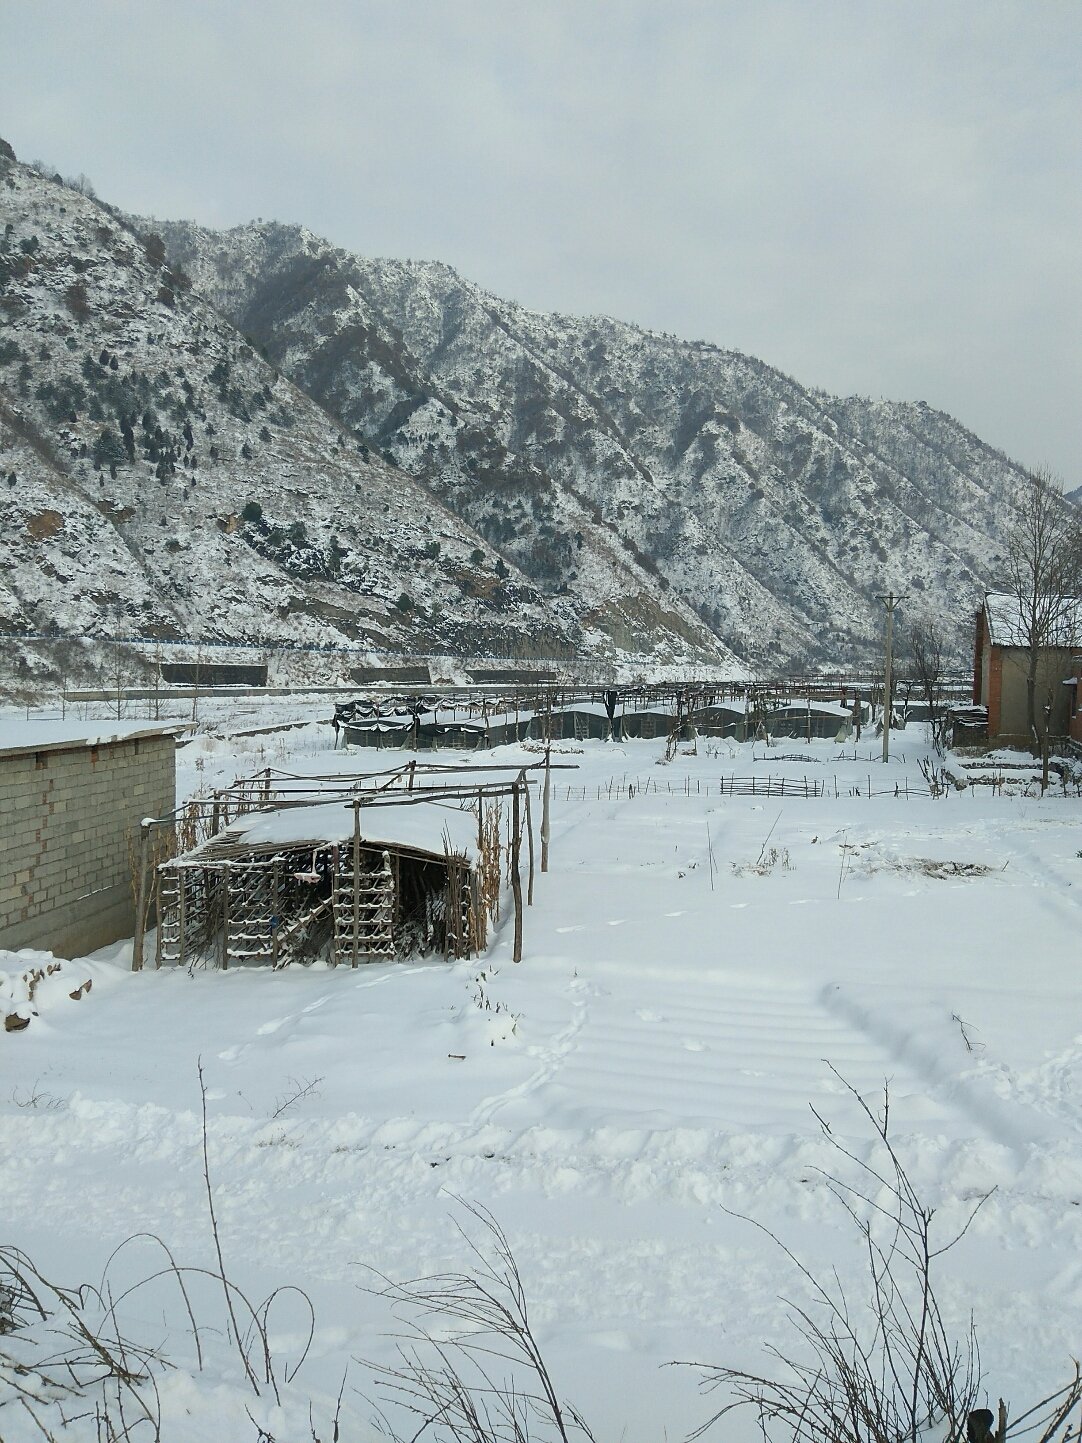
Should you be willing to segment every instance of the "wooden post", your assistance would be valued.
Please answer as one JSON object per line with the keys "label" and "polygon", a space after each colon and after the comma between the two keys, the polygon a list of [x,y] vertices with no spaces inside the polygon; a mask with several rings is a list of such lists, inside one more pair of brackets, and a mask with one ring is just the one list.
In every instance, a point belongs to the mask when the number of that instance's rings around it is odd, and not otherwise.
{"label": "wooden post", "polygon": [[220,959],[222,970],[226,970],[228,966],[229,954],[229,922],[230,866],[227,862],[222,877],[222,935]]}
{"label": "wooden post", "polygon": [[360,798],[354,800],[353,874],[353,932],[351,965],[355,968],[358,963],[359,911],[360,857],[360,825],[359,820]]}
{"label": "wooden post", "polygon": [[513,785],[512,834],[512,873],[511,878],[515,912],[513,961],[517,963],[521,961],[522,953],[522,896],[520,870],[521,817],[518,779]]}
{"label": "wooden post", "polygon": [[162,919],[161,896],[161,875],[156,867],[154,879],[154,898],[156,927],[155,964],[156,970],[160,969],[162,964]]}
{"label": "wooden post", "polygon": [[534,838],[532,828],[532,812],[529,786],[524,770],[519,774],[525,800],[525,815],[528,843],[528,872],[527,905],[532,907],[535,869],[535,857]]}
{"label": "wooden post", "polygon": [[142,971],[144,962],[144,940],[147,905],[146,893],[147,879],[147,866],[149,846],[149,823],[145,820],[140,823],[140,833],[137,856],[137,871],[135,895],[135,920],[133,944],[132,971]]}
{"label": "wooden post", "polygon": [[551,771],[550,745],[546,744],[545,753],[545,764],[541,832],[541,871],[545,874],[548,870],[550,826],[550,805]]}
{"label": "wooden post", "polygon": [[185,873],[184,868],[177,868],[178,883],[178,962],[182,967],[186,962],[186,906]]}
{"label": "wooden post", "polygon": [[280,885],[280,864],[277,857],[273,863],[272,874],[272,902],[273,910],[271,916],[271,958],[272,968],[276,969],[278,964],[278,954],[279,936],[281,929],[281,919],[279,907]]}

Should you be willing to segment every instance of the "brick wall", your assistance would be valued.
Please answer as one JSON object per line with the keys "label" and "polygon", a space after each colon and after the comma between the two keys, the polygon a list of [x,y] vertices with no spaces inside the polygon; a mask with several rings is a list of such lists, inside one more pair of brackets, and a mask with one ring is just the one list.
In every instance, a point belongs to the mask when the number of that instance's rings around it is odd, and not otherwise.
{"label": "brick wall", "polygon": [[175,751],[173,738],[149,736],[103,744],[0,756],[0,947],[36,946],[72,957],[132,933],[134,908],[131,888],[128,838],[144,816],[161,816],[175,807]]}

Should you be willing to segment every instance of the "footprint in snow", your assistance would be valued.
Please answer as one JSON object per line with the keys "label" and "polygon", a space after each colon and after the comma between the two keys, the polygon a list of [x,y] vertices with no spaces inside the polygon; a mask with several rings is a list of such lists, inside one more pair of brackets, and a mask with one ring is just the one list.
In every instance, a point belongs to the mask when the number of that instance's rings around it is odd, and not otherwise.
{"label": "footprint in snow", "polygon": [[281,1018],[283,1019],[271,1020],[261,1025],[257,1030],[257,1035],[266,1035],[274,1033],[288,1022],[289,1018]]}
{"label": "footprint in snow", "polygon": [[573,925],[569,926],[558,927],[554,930],[559,934],[571,933],[584,930],[583,925]]}
{"label": "footprint in snow", "polygon": [[684,1039],[682,1043],[683,1048],[691,1052],[700,1052],[705,1050],[705,1044],[699,1041],[692,1039]]}
{"label": "footprint in snow", "polygon": [[648,1022],[660,1022],[665,1020],[663,1015],[649,1009],[639,1009],[636,1014],[641,1020]]}
{"label": "footprint in snow", "polygon": [[624,925],[624,919],[619,919],[617,920],[611,920],[607,923],[610,927],[614,927]]}

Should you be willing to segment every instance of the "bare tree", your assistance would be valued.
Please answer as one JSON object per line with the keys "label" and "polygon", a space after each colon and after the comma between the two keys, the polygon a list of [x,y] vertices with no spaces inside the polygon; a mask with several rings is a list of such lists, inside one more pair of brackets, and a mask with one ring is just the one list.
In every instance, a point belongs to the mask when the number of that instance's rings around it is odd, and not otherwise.
{"label": "bare tree", "polygon": [[911,619],[908,631],[909,663],[913,678],[919,686],[926,701],[933,742],[938,747],[942,745],[945,710],[944,701],[944,688],[949,658],[954,649],[947,625],[932,613],[926,612]]}
{"label": "bare tree", "polygon": [[1009,593],[1018,605],[1017,643],[1026,649],[1027,722],[1030,733],[1039,747],[1043,735],[1038,730],[1036,692],[1041,648],[1074,644],[1076,602],[1082,589],[1082,514],[1064,498],[1059,481],[1048,468],[1039,468],[1025,477],[1016,494],[1014,514],[1007,537],[1007,572]]}

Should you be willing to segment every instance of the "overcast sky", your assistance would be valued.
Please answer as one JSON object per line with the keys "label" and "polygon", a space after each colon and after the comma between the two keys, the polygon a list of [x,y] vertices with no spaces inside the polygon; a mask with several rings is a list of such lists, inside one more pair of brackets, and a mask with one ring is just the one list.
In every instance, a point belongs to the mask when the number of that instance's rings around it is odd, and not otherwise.
{"label": "overcast sky", "polygon": [[1080,0],[937,0],[931,4],[825,0],[647,0],[381,0],[0,0],[0,133],[24,160],[42,159],[66,175],[87,174],[102,197],[128,210],[225,226],[256,218],[296,221],[359,254],[443,259],[489,289],[533,308],[604,314],[753,353],[806,383],[845,393],[927,400],[1028,465],[1047,463],[1072,487],[1082,484],[1082,11]]}

